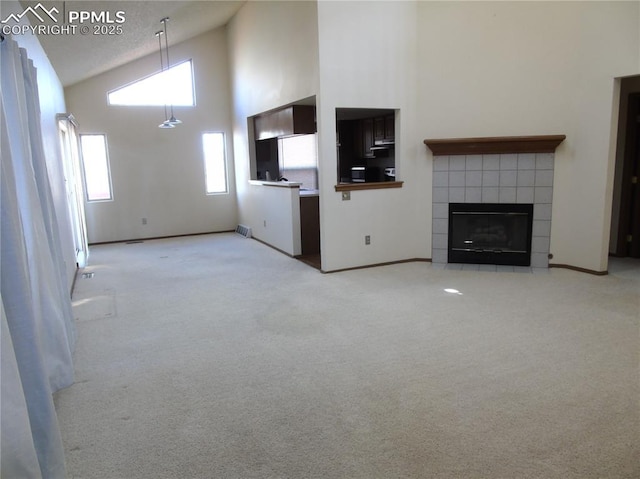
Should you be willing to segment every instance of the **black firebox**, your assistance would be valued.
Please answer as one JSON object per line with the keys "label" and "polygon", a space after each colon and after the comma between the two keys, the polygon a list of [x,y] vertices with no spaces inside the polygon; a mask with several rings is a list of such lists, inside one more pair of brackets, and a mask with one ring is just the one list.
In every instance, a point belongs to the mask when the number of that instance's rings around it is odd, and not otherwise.
{"label": "black firebox", "polygon": [[531,249],[533,210],[533,204],[449,203],[448,263],[488,264],[522,266],[529,266],[531,261]]}

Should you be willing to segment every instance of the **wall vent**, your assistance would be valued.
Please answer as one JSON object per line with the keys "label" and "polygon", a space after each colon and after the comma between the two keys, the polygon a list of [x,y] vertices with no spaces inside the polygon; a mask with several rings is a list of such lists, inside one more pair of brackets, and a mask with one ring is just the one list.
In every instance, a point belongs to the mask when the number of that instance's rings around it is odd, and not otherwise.
{"label": "wall vent", "polygon": [[247,238],[251,238],[252,237],[251,228],[247,226],[238,224],[236,228],[235,232]]}

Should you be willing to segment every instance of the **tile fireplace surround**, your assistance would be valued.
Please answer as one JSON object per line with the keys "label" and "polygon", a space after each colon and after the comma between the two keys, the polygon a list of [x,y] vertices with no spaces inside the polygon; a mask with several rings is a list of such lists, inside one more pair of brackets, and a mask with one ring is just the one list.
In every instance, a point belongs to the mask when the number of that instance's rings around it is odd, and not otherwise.
{"label": "tile fireplace surround", "polygon": [[448,260],[448,233],[449,203],[525,203],[534,205],[532,239],[531,268],[548,268],[550,242],[555,148],[566,138],[562,135],[554,136],[524,137],[475,138],[448,140],[425,140],[424,143],[434,152],[433,173],[432,260],[433,264],[446,264]]}

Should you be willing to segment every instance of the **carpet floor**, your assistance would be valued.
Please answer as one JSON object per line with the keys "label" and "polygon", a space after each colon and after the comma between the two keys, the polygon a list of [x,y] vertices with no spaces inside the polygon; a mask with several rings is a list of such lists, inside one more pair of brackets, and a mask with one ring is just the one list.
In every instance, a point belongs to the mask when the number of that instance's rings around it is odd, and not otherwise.
{"label": "carpet floor", "polygon": [[55,394],[70,479],[255,478],[389,479],[403,478],[640,478],[638,434],[640,430],[639,381],[640,269],[637,262],[621,264],[615,273],[601,277],[556,268],[537,274],[445,270],[420,261],[325,275],[260,243],[234,234],[218,234],[92,247],[86,276],[78,279],[73,298],[78,335],[75,384]]}

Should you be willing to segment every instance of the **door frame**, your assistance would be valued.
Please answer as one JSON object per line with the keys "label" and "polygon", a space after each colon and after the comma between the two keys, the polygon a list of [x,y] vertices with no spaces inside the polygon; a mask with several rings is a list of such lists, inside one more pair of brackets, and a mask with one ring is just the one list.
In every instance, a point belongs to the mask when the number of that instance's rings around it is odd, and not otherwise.
{"label": "door frame", "polygon": [[72,226],[77,266],[81,268],[85,268],[89,254],[84,203],[85,197],[81,171],[79,140],[77,129],[78,125],[72,114],[57,114],[57,119],[64,175],[68,209]]}
{"label": "door frame", "polygon": [[[630,92],[627,98],[627,113],[624,126],[625,130],[625,138],[622,170],[620,186],[620,206],[618,214],[618,229],[616,249],[616,255],[625,257],[631,255],[632,249],[637,250],[626,238],[634,231],[638,229],[638,224],[634,225],[634,221],[638,221],[636,213],[640,205],[634,205],[635,199],[634,188],[640,188],[632,183],[632,178],[638,176],[640,149],[640,134],[638,130],[638,123],[640,123],[640,92]],[[632,241],[640,243],[640,237],[636,237]]]}

